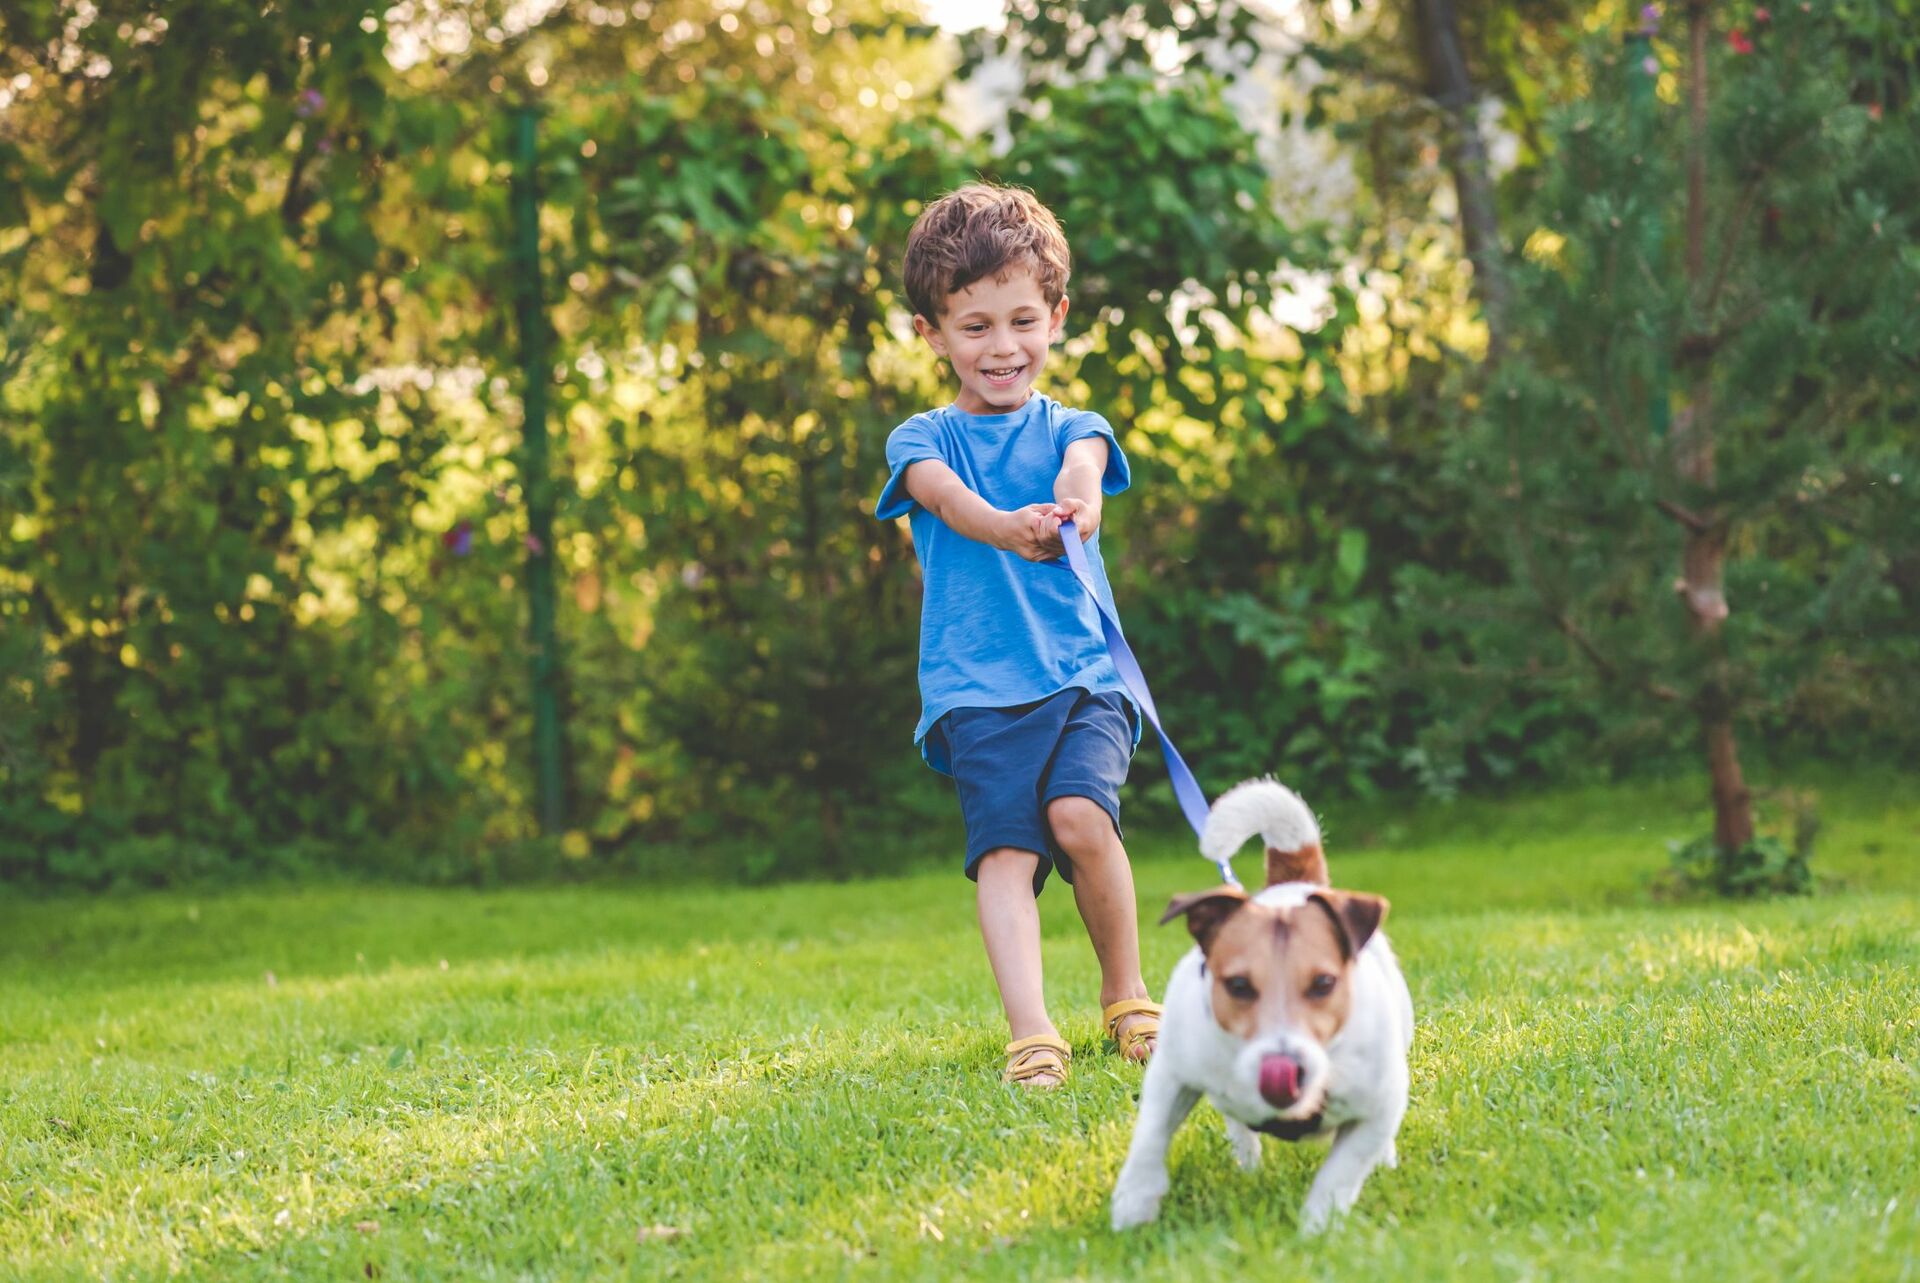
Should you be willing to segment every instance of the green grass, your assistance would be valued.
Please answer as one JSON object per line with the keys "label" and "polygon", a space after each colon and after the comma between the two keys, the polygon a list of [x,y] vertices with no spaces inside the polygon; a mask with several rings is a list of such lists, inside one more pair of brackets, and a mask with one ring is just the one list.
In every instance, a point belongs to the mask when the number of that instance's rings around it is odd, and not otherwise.
{"label": "green grass", "polygon": [[[472,892],[350,887],[17,902],[0,911],[0,1277],[447,1278],[702,1277],[1920,1279],[1920,798],[1894,777],[1829,784],[1816,899],[1735,905],[1657,903],[1646,881],[1664,862],[1660,839],[1696,831],[1692,781],[1451,808],[1336,808],[1327,820],[1336,882],[1383,892],[1420,1017],[1400,1169],[1374,1175],[1347,1225],[1320,1242],[1297,1239],[1293,1217],[1320,1152],[1271,1142],[1259,1175],[1233,1168],[1213,1112],[1202,1107],[1174,1145],[1172,1191],[1158,1226],[1119,1237],[1105,1228],[1106,1202],[1131,1126],[1139,1073],[1101,1048],[1094,1025],[1097,971],[1066,894],[1043,896],[1050,995],[1078,1057],[1070,1087],[1039,1098],[997,1084],[1001,1023],[964,883],[945,870],[860,885],[749,889],[609,887]],[[1144,916],[1208,875],[1172,836],[1135,842]],[[1146,931],[1155,991],[1187,941],[1176,928]]]}

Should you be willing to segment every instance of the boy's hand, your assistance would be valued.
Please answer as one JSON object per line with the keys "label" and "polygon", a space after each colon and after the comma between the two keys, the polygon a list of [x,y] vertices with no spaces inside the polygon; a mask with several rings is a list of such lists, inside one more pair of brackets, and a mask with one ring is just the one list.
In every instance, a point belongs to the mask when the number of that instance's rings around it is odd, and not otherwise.
{"label": "boy's hand", "polygon": [[1088,542],[1099,528],[1102,516],[1100,503],[1074,498],[1065,498],[1057,501],[1053,506],[1057,526],[1058,521],[1073,520],[1082,543]]}
{"label": "boy's hand", "polygon": [[1065,554],[1059,531],[1059,504],[1037,503],[1013,510],[1000,512],[996,545],[1029,561],[1042,562],[1057,559]]}

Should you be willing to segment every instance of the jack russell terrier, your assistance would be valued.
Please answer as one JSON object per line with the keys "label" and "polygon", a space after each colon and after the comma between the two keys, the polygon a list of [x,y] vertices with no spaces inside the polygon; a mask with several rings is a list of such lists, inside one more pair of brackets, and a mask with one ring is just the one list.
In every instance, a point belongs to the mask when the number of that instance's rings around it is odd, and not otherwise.
{"label": "jack russell terrier", "polygon": [[1167,987],[1158,1049],[1146,1069],[1135,1132],[1111,1201],[1115,1230],[1151,1222],[1168,1187],[1166,1159],[1173,1134],[1204,1093],[1224,1116],[1229,1142],[1242,1169],[1258,1165],[1261,1131],[1290,1140],[1331,1134],[1332,1146],[1305,1199],[1298,1223],[1303,1233],[1317,1233],[1352,1206],[1367,1175],[1377,1164],[1396,1165],[1396,1133],[1407,1108],[1413,1015],[1410,995],[1388,940],[1378,929],[1389,907],[1382,897],[1330,889],[1317,821],[1296,794],[1270,779],[1244,782],[1217,800],[1208,817],[1200,849],[1217,862],[1229,857],[1256,831],[1266,841],[1266,887],[1254,897],[1229,886],[1174,898],[1161,922],[1183,915],[1197,944],[1176,966]]}

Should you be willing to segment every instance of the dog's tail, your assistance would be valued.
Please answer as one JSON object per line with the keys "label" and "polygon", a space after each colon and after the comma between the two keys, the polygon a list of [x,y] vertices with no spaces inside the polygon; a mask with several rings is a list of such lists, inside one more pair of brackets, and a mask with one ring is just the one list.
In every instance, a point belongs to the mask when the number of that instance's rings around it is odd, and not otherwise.
{"label": "dog's tail", "polygon": [[1284,882],[1306,882],[1327,886],[1328,873],[1321,845],[1321,831],[1311,811],[1296,793],[1270,778],[1245,781],[1217,799],[1210,810],[1200,842],[1201,852],[1215,862],[1230,858],[1252,835],[1259,834],[1266,845],[1266,886]]}

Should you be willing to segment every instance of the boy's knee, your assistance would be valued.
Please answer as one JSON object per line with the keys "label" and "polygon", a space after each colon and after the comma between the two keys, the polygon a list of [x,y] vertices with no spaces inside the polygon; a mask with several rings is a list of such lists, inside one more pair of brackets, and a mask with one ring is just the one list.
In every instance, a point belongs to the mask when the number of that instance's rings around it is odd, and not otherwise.
{"label": "boy's knee", "polygon": [[980,859],[976,867],[977,879],[982,882],[997,881],[1001,879],[1030,883],[1038,867],[1041,858],[1037,853],[1014,847],[1001,847],[987,852]]}
{"label": "boy's knee", "polygon": [[1104,808],[1090,798],[1079,796],[1063,796],[1051,800],[1046,807],[1047,819],[1056,843],[1068,853],[1082,856],[1103,850],[1113,833],[1113,821]]}

